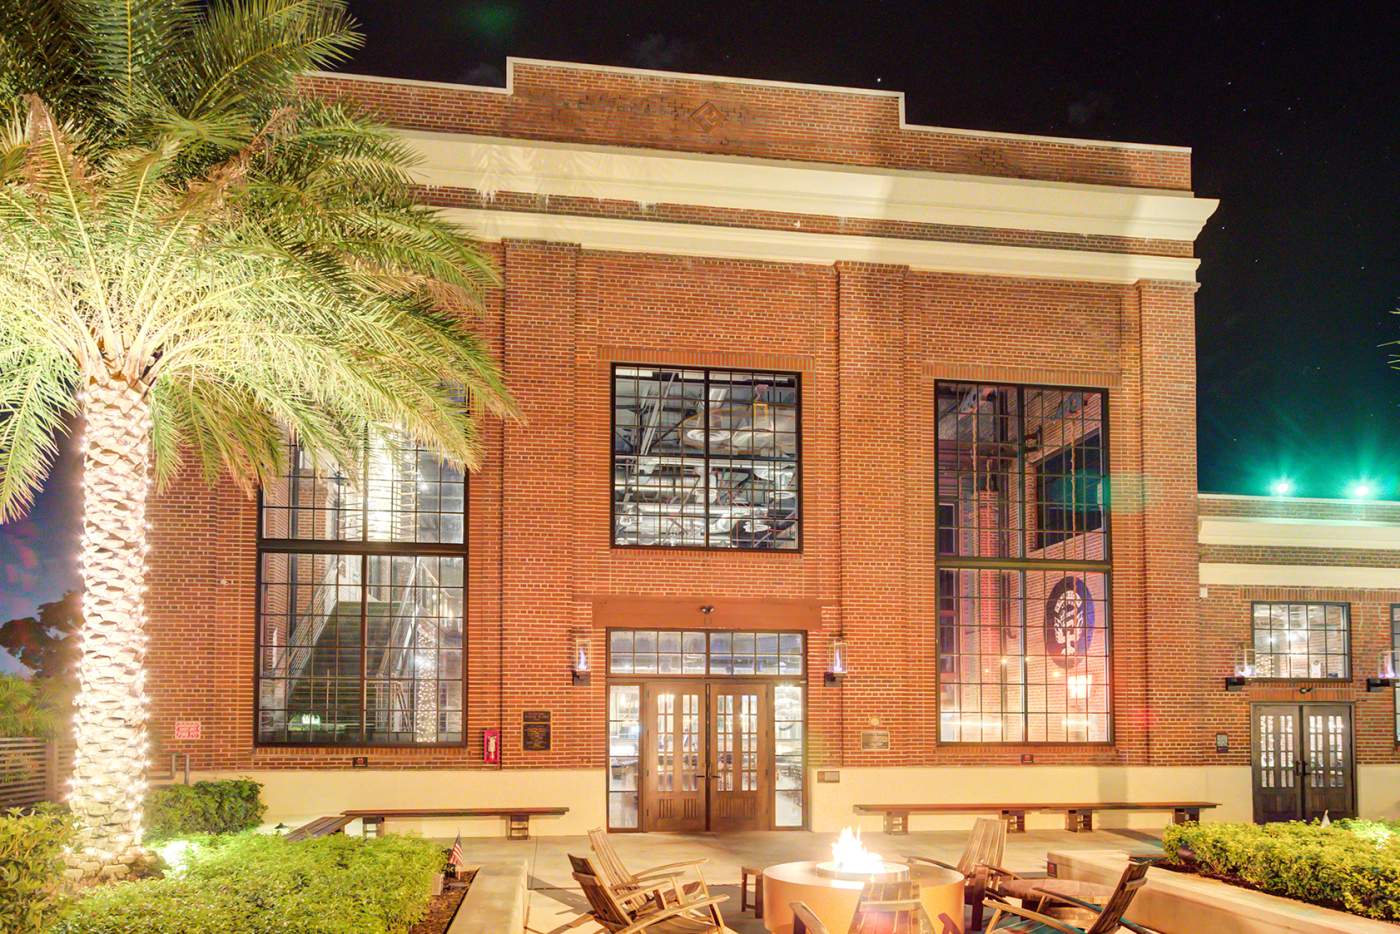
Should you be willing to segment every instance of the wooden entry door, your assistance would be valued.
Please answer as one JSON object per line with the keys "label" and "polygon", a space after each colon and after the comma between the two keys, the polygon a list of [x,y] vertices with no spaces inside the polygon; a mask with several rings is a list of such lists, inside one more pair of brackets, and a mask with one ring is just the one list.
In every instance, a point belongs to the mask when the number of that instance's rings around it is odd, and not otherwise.
{"label": "wooden entry door", "polygon": [[1326,812],[1331,818],[1354,817],[1354,780],[1352,738],[1352,712],[1350,704],[1253,704],[1253,756],[1254,814],[1256,822],[1318,819]]}
{"label": "wooden entry door", "polygon": [[710,683],[709,691],[711,768],[709,774],[710,829],[717,832],[770,829],[773,780],[771,728],[772,724],[772,684],[739,683]]}
{"label": "wooden entry door", "polygon": [[664,682],[645,685],[643,710],[649,747],[643,776],[644,828],[659,831],[704,831],[706,827],[706,798],[707,730],[705,724],[705,684],[697,681]]}

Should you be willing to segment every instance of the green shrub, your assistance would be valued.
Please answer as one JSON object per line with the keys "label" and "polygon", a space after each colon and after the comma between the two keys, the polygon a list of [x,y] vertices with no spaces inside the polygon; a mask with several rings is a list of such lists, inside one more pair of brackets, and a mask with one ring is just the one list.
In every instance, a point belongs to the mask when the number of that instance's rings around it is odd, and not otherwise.
{"label": "green shrub", "polygon": [[422,918],[431,894],[433,876],[444,867],[443,848],[414,837],[394,836],[368,840],[337,835],[292,844],[277,836],[246,833],[222,838],[196,838],[188,867],[181,875],[105,886],[77,902],[55,930],[61,934],[222,934],[226,932],[316,934],[351,931],[380,934],[405,931]]}
{"label": "green shrub", "polygon": [[63,850],[70,838],[72,827],[70,817],[56,809],[43,808],[32,813],[24,813],[15,808],[0,815],[0,930],[8,932],[34,932],[48,930],[63,905]]}
{"label": "green shrub", "polygon": [[1400,837],[1368,833],[1358,834],[1354,828],[1292,822],[1261,825],[1220,823],[1172,825],[1163,832],[1163,845],[1168,862],[1183,864],[1178,849],[1190,849],[1200,870],[1247,883],[1263,891],[1382,920],[1400,921]]}
{"label": "green shrub", "polygon": [[198,781],[192,785],[177,784],[155,788],[148,794],[145,807],[145,839],[154,844],[175,837],[203,834],[235,833],[257,827],[267,807],[260,801],[261,784],[251,780]]}

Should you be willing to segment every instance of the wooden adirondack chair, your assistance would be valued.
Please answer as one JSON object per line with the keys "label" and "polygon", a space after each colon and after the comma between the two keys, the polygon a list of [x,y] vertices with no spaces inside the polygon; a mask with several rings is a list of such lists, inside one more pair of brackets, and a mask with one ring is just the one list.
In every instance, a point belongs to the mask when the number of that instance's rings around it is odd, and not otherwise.
{"label": "wooden adirondack chair", "polygon": [[[680,861],[652,867],[637,873],[630,872],[617,854],[606,831],[597,829],[588,832],[590,845],[604,880],[613,887],[614,892],[625,905],[634,906],[656,897],[668,904],[709,896],[709,891],[699,867],[708,860],[703,858]],[[683,877],[692,871],[696,878],[690,881],[683,881]]]}
{"label": "wooden adirondack chair", "polygon": [[994,910],[987,932],[1013,932],[1019,934],[1111,934],[1122,927],[1135,934],[1158,934],[1151,929],[1122,918],[1137,892],[1145,883],[1150,863],[1145,861],[1129,863],[1112,894],[1102,906],[1067,895],[1048,891],[1030,890],[1030,895],[1040,897],[1043,903],[1053,901],[1064,902],[1097,914],[1089,927],[1080,927],[1025,907],[1014,906],[992,895],[987,898]]}
{"label": "wooden adirondack chair", "polygon": [[955,866],[930,857],[912,856],[907,859],[912,863],[924,863],[959,872],[966,878],[964,891],[966,904],[972,906],[971,930],[979,930],[982,926],[984,897],[988,887],[990,867],[999,867],[1003,858],[1006,839],[1006,824],[1001,818],[979,818],[975,822],[965,850]]}
{"label": "wooden adirondack chair", "polygon": [[589,859],[569,854],[573,878],[579,883],[589,903],[591,916],[605,931],[617,934],[734,934],[724,924],[718,906],[727,896],[710,896],[659,907],[652,901],[646,901],[638,908],[628,907],[619,900],[612,888],[600,875]]}

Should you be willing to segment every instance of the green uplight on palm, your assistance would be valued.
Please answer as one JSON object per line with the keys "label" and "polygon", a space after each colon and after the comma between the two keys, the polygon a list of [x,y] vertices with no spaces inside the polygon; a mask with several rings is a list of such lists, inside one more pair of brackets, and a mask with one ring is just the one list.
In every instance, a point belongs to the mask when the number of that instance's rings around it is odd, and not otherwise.
{"label": "green uplight on palm", "polygon": [[1377,492],[1375,484],[1369,480],[1363,479],[1352,482],[1347,488],[1347,499],[1363,500],[1375,498]]}

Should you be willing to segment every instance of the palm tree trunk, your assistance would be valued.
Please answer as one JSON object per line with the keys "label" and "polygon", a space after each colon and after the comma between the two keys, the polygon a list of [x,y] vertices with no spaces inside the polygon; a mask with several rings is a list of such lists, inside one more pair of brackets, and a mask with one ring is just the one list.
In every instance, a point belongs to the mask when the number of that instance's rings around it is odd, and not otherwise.
{"label": "palm tree trunk", "polygon": [[75,705],[75,760],[68,803],[80,826],[71,864],[85,877],[121,877],[142,854],[140,843],[148,748],[144,660],[147,644],[144,594],[147,545],[146,516],[151,426],[150,408],[140,389],[116,377],[90,379],[81,397],[83,413],[83,528],[80,563],[84,589],[79,689]]}

